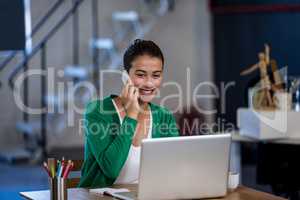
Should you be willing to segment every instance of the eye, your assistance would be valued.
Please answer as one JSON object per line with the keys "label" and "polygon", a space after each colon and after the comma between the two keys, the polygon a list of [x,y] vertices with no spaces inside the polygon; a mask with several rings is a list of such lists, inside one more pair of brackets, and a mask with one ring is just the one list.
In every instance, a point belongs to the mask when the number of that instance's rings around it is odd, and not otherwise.
{"label": "eye", "polygon": [[136,76],[141,78],[145,76],[145,74],[136,74]]}
{"label": "eye", "polygon": [[161,77],[161,74],[154,74],[152,75],[154,79],[155,77],[156,79]]}

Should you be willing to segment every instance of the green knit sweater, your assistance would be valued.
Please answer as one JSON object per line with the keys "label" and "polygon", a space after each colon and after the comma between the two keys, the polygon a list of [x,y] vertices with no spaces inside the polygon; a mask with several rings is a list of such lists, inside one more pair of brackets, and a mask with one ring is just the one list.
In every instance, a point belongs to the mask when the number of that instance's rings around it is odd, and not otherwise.
{"label": "green knit sweater", "polygon": [[[96,100],[89,103],[86,108],[84,116],[85,138],[85,144],[84,161],[81,172],[81,179],[78,187],[104,187],[112,185],[118,176],[127,158],[132,141],[133,136],[137,125],[137,120],[134,119],[127,116],[124,118],[121,126],[118,115],[113,104],[112,99],[117,95],[112,95],[100,100]],[[150,103],[150,107],[152,115],[152,138],[167,137],[179,136],[177,126],[173,116],[166,108]]]}

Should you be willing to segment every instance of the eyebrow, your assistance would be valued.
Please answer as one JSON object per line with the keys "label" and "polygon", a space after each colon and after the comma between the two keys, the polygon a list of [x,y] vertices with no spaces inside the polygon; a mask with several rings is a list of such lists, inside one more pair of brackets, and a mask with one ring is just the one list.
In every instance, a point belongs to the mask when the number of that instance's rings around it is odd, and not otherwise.
{"label": "eyebrow", "polygon": [[[147,71],[143,70],[137,70],[134,72],[140,72],[147,73]],[[157,72],[161,73],[162,71],[163,70],[159,70],[151,72],[154,73],[159,73]]]}

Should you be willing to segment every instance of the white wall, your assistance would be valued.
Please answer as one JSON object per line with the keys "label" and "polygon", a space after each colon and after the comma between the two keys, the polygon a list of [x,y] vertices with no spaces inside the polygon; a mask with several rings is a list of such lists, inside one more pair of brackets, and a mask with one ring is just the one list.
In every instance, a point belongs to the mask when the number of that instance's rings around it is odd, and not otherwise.
{"label": "white wall", "polygon": [[[166,60],[164,80],[169,81],[173,80],[178,82],[181,87],[186,88],[189,80],[191,88],[195,88],[200,82],[212,80],[212,52],[210,16],[206,0],[177,0],[175,10],[160,18],[151,32],[147,34],[145,38],[153,40],[162,48]],[[21,112],[16,106],[13,100],[12,93],[5,84],[0,91],[2,97],[0,107],[2,111],[0,114],[0,145],[10,145],[17,142],[22,141],[15,129],[15,122],[21,118]],[[71,20],[70,19],[64,28],[58,31],[56,35],[49,41],[47,57],[49,67],[63,68],[66,65],[72,63],[72,43]],[[112,10],[127,10],[139,8],[139,0],[99,0],[99,20],[100,24],[99,28],[100,36],[107,37],[112,36],[111,17]],[[79,10],[80,16],[80,64],[91,64],[92,60],[88,44],[91,33],[91,10],[90,1],[86,0]],[[59,146],[82,145],[82,138],[78,134],[78,124],[74,127],[70,127],[64,130],[62,135],[54,137],[50,136],[53,129],[49,127],[50,146]],[[43,13],[54,2],[47,0],[32,0],[32,7],[33,25]],[[30,99],[31,105],[39,106],[39,81],[36,77],[35,80],[30,81],[31,88]],[[118,92],[121,86],[120,82],[113,79],[106,78],[104,88],[104,95],[109,95],[111,91]],[[55,20],[61,16],[61,11],[70,6],[71,1],[67,1],[64,6],[56,16],[48,22],[46,29],[52,26]],[[173,87],[163,87],[161,95],[162,97],[178,91]],[[172,99],[165,102],[165,105],[174,110],[178,104],[178,99]],[[183,94],[183,105],[187,105],[192,94],[188,94],[185,89]],[[38,68],[40,64],[38,55],[30,64],[30,68]],[[203,107],[211,107],[211,101],[205,100],[197,100]],[[0,77],[5,82],[8,72],[12,69],[7,69]],[[186,79],[186,67],[190,68],[191,75],[190,80]],[[35,38],[35,42],[42,37],[45,30]],[[159,103],[162,98],[155,100]],[[77,114],[77,121],[81,116]]]}

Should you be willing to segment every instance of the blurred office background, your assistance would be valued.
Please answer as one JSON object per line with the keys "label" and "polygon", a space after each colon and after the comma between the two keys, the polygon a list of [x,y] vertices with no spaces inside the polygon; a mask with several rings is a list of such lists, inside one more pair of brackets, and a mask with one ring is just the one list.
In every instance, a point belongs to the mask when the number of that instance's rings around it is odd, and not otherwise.
{"label": "blurred office background", "polygon": [[[226,0],[220,1],[198,0],[36,0],[1,0],[0,5],[0,20],[1,24],[0,43],[0,92],[1,96],[0,131],[0,199],[19,199],[18,192],[44,189],[48,189],[47,176],[41,167],[41,161],[48,157],[75,159],[83,159],[83,136],[80,124],[81,114],[75,112],[70,126],[67,112],[59,112],[60,109],[68,109],[68,94],[72,93],[76,106],[82,108],[92,98],[84,87],[79,86],[82,81],[88,81],[96,86],[102,97],[120,91],[122,84],[120,77],[113,75],[102,76],[99,80],[99,70],[112,69],[122,69],[122,55],[128,44],[138,37],[155,41],[163,50],[165,61],[164,81],[176,81],[183,89],[182,98],[169,98],[163,104],[173,111],[180,127],[183,123],[183,119],[198,120],[202,123],[212,124],[221,119],[223,124],[232,123],[236,127],[236,111],[238,107],[247,106],[247,88],[258,74],[245,77],[238,76],[241,70],[257,62],[257,54],[263,47],[264,43],[270,43],[272,50],[272,56],[278,60],[279,66],[288,65],[291,75],[297,76],[299,72],[298,48],[300,29],[297,24],[300,18],[300,4],[295,0],[272,0],[256,1]],[[243,155],[234,161],[242,164],[231,169],[240,171],[242,184],[261,190],[281,195],[297,194],[299,180],[295,174],[291,175],[290,169],[294,169],[296,156],[299,151],[298,145],[277,145],[262,143],[240,143],[239,152]],[[54,69],[55,88],[49,91],[47,79],[35,74],[22,82],[20,90],[22,102],[32,108],[50,107],[55,112],[40,114],[30,114],[21,110],[15,99],[13,89],[20,74],[29,69],[48,69]],[[199,94],[205,95],[215,93],[208,87],[196,88],[199,84],[206,81],[214,83],[219,88],[222,82],[236,82],[226,93],[226,112],[221,112],[221,99],[209,98],[191,99],[195,88]],[[176,87],[162,87],[160,98],[154,99],[159,104],[164,97],[179,93]],[[203,110],[218,109],[217,115],[200,113],[193,109],[189,113],[189,107],[199,106]],[[182,135],[207,134],[201,130],[188,131],[181,128]],[[270,179],[271,175],[264,173],[271,168],[279,169],[274,171],[281,179]],[[58,83],[66,85],[63,91],[57,91]],[[272,152],[276,152],[277,158],[272,157]],[[71,89],[77,86],[76,93]],[[71,88],[66,84],[72,82]],[[289,175],[284,174],[289,171]]]}

